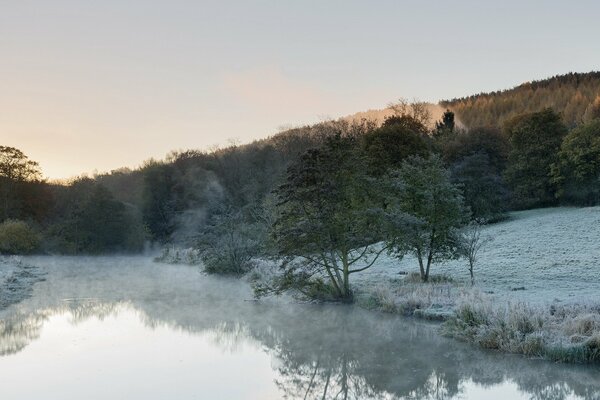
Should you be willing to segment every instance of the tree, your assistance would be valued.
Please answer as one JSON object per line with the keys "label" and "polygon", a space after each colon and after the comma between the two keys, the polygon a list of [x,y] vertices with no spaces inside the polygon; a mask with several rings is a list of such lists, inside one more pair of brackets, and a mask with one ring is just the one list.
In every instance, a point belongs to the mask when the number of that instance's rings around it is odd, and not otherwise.
{"label": "tree", "polygon": [[508,160],[508,164],[505,174],[506,180],[512,190],[515,203],[518,207],[524,208],[539,206],[546,206],[555,204],[555,194],[556,188],[551,179],[551,166],[558,161],[558,153],[563,139],[567,132],[566,126],[562,122],[560,116],[549,108],[539,112],[518,116],[507,123],[504,128],[512,145]]}
{"label": "tree", "polygon": [[483,223],[496,221],[502,218],[509,202],[509,193],[502,179],[490,162],[487,152],[479,152],[474,154],[467,156],[450,167],[452,182],[460,186],[463,194],[465,205],[469,207],[472,219]]}
{"label": "tree", "polygon": [[563,120],[567,126],[572,127],[592,119],[593,105],[600,92],[600,71],[585,73],[570,73],[538,81],[528,82],[508,90],[483,93],[449,101],[441,101],[440,105],[450,108],[455,112],[457,117],[466,127],[471,128],[478,126],[500,126],[505,122],[522,113],[531,113],[550,107],[563,113]]}
{"label": "tree", "polygon": [[392,168],[398,168],[403,160],[412,155],[419,155],[423,156],[427,154],[428,148],[425,136],[426,129],[421,123],[409,116],[395,116],[387,119],[380,128],[374,130],[368,133],[363,136],[363,145],[367,158],[369,170],[372,174],[377,176],[383,174]]}
{"label": "tree", "polygon": [[484,246],[492,239],[489,237],[481,235],[481,225],[477,222],[472,222],[462,230],[459,244],[460,254],[467,259],[470,274],[471,284],[475,285],[474,271],[478,258],[479,252],[483,246]]}
{"label": "tree", "polygon": [[175,204],[172,198],[174,183],[172,168],[168,165],[160,163],[151,163],[145,167],[144,176],[143,198],[142,208],[143,218],[153,238],[161,243],[165,243],[170,237],[174,231]]}
{"label": "tree", "polygon": [[241,210],[223,206],[223,210],[213,210],[207,223],[201,231],[196,245],[199,249],[206,273],[241,275],[249,271],[253,265],[253,258],[259,254],[260,242],[256,239],[262,236],[256,231],[261,228],[255,223],[250,223],[245,219]]}
{"label": "tree", "polygon": [[450,182],[450,176],[439,157],[434,156],[428,158],[412,157],[402,163],[401,167],[394,175],[392,183],[395,190],[391,198],[388,213],[402,217],[406,215],[410,216],[406,224],[402,223],[393,226],[389,233],[388,245],[397,256],[401,256],[408,252],[413,253],[418,261],[422,281],[427,282],[429,278],[431,265],[435,262],[458,257],[457,236],[457,231],[468,218],[468,213],[463,204],[463,199],[459,188]]}
{"label": "tree", "polygon": [[48,230],[47,234],[53,250],[63,253],[75,254],[80,253],[94,254],[119,251],[139,250],[142,244],[140,240],[135,241],[131,240],[131,235],[140,233],[139,222],[134,219],[124,204],[116,200],[107,189],[88,178],[76,180],[71,186],[62,188],[57,203],[57,208],[54,212],[55,220]]}
{"label": "tree", "polygon": [[[1,211],[0,220],[5,220],[11,218],[25,218],[29,217],[25,205],[25,194],[31,193],[29,189],[35,189],[35,184],[40,182],[42,178],[41,171],[37,162],[31,160],[20,150],[12,147],[0,146],[0,205]],[[46,200],[45,196],[38,199],[38,201]]]}
{"label": "tree", "polygon": [[429,126],[431,118],[431,114],[428,103],[416,100],[411,103],[406,99],[400,98],[397,102],[388,104],[388,109],[392,110],[394,117],[408,117],[425,127]]}
{"label": "tree", "polygon": [[276,285],[278,291],[295,288],[307,293],[324,278],[328,281],[333,297],[347,301],[351,300],[350,275],[368,269],[385,249],[372,245],[381,240],[380,223],[381,211],[375,198],[376,188],[373,181],[365,174],[365,164],[360,155],[357,135],[347,135],[347,127],[332,124],[333,135],[326,139],[322,147],[310,150],[288,169],[285,183],[275,191],[278,199],[277,214],[273,235],[280,255],[293,259],[299,257],[302,263],[286,262],[284,276]]}
{"label": "tree", "polygon": [[498,174],[502,174],[505,168],[510,148],[510,144],[507,136],[502,133],[499,129],[491,127],[479,127],[464,131],[460,131],[440,142],[440,152],[445,162],[449,165],[455,164],[460,162],[466,157],[479,153],[484,153],[488,156],[490,165]]}
{"label": "tree", "polygon": [[558,155],[558,159],[552,166],[552,179],[559,189],[557,193],[558,197],[577,204],[595,205],[600,203],[600,119],[595,119],[588,123],[574,129],[564,138]]}
{"label": "tree", "polygon": [[38,163],[29,159],[22,151],[12,147],[0,146],[0,176],[15,181],[32,181],[41,180],[42,175]]}
{"label": "tree", "polygon": [[40,238],[37,232],[30,226],[26,222],[17,220],[6,220],[0,224],[0,254],[28,254],[38,249],[40,242]]}
{"label": "tree", "polygon": [[585,122],[589,122],[594,120],[595,119],[600,119],[600,95],[598,95],[595,99],[587,108],[583,116],[583,121]]}
{"label": "tree", "polygon": [[442,120],[436,123],[436,127],[434,131],[434,136],[442,137],[443,136],[448,136],[454,132],[455,124],[455,116],[453,112],[447,109],[442,116]]}

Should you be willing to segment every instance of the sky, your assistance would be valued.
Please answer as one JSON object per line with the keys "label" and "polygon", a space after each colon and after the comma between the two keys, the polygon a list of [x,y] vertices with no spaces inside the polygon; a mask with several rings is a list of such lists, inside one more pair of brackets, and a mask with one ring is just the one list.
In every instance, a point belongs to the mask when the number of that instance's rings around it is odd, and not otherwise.
{"label": "sky", "polygon": [[432,101],[509,88],[521,83],[568,72],[600,71],[600,1],[501,1],[301,0],[246,1],[120,0],[0,0],[0,145],[17,147],[39,163],[46,177],[56,179],[138,165],[150,158],[163,158],[170,150],[208,149],[235,141],[243,143],[275,134],[282,127],[312,123],[384,106],[400,97]]}

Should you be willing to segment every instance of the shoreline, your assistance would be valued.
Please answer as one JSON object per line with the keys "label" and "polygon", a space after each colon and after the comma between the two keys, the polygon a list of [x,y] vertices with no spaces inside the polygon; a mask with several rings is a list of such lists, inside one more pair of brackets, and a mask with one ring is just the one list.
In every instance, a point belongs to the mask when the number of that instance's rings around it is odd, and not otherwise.
{"label": "shoreline", "polygon": [[[582,299],[578,302],[559,302],[529,303],[521,298],[487,293],[476,287],[472,287],[437,276],[431,276],[437,282],[427,283],[414,282],[414,277],[408,274],[382,281],[365,276],[354,284],[356,298],[352,305],[367,310],[439,323],[438,334],[484,349],[523,355],[528,358],[538,358],[567,363],[596,365],[600,364],[600,304]],[[0,257],[0,315],[5,309],[30,297],[35,284],[45,280],[45,272],[38,267],[30,264],[18,257]],[[257,274],[265,278],[274,272],[272,264],[263,263],[254,274],[248,274],[241,278],[230,278],[242,281],[250,287]],[[298,302],[297,297],[285,295],[288,301]],[[153,257],[143,256],[151,261]],[[192,268],[202,268],[196,264]],[[180,265],[186,269],[191,266]]]}
{"label": "shoreline", "polygon": [[23,262],[21,258],[16,256],[0,256],[0,313],[12,305],[17,304],[31,296],[33,290],[33,286],[37,283],[45,280],[45,273],[41,271],[39,267],[32,265]]}

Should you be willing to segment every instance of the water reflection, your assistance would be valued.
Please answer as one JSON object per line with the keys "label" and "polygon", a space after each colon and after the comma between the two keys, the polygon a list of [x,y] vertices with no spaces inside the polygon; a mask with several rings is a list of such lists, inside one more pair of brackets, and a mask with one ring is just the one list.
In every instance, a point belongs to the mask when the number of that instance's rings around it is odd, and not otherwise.
{"label": "water reflection", "polygon": [[364,311],[346,306],[326,306],[251,302],[246,286],[238,281],[218,279],[200,276],[192,270],[143,264],[116,274],[116,268],[104,264],[104,272],[94,272],[94,283],[87,279],[85,270],[75,273],[68,263],[55,268],[47,281],[38,285],[32,298],[0,315],[0,354],[7,357],[20,351],[39,337],[45,323],[55,315],[67,315],[71,324],[75,326],[91,319],[103,320],[112,316],[124,316],[138,320],[149,331],[167,327],[171,331],[208,337],[213,346],[234,354],[247,345],[261,349],[271,357],[272,378],[279,391],[278,396],[291,399],[435,399],[470,398],[472,389],[484,390],[487,399],[494,395],[503,398],[501,391],[512,385],[526,398],[543,400],[576,398],[600,399],[600,370],[596,367],[568,366],[475,350],[468,346],[439,336],[434,325]]}

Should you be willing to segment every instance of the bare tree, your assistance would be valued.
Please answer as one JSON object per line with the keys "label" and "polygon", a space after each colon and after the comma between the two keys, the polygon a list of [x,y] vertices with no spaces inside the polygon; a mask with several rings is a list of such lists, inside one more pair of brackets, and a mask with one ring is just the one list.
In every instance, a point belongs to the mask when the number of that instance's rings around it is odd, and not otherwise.
{"label": "bare tree", "polygon": [[475,284],[474,273],[475,266],[478,259],[480,249],[492,240],[489,236],[482,236],[481,230],[482,226],[480,222],[472,222],[463,229],[460,239],[460,254],[467,259],[472,286]]}
{"label": "bare tree", "polygon": [[397,102],[388,104],[388,109],[392,110],[395,116],[408,116],[416,120],[422,124],[426,127],[430,127],[431,115],[428,103],[415,99],[411,102],[404,98],[400,98]]}

